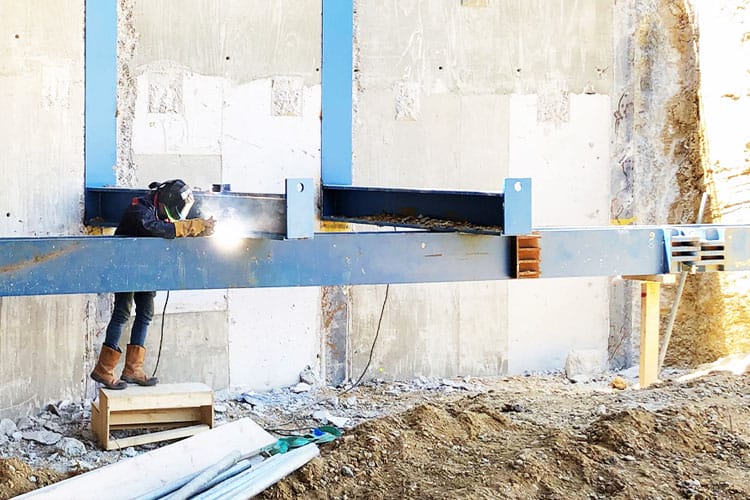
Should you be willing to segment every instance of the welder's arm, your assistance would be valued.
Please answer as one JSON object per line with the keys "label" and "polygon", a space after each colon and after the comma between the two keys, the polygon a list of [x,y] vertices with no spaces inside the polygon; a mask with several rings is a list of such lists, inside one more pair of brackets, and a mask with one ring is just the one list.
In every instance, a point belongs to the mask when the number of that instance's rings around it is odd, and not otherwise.
{"label": "welder's arm", "polygon": [[191,219],[174,221],[175,230],[175,234],[177,237],[200,236],[208,236],[212,234],[214,230],[215,222],[214,218],[205,219],[197,218],[195,219]]}

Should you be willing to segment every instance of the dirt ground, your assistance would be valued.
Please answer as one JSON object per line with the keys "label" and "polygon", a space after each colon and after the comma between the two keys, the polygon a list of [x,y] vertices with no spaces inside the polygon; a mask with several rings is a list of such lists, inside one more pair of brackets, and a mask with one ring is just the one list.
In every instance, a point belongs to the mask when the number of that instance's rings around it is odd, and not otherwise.
{"label": "dirt ground", "polygon": [[[314,407],[350,419],[343,436],[333,442],[320,445],[321,455],[260,495],[268,499],[318,498],[325,499],[431,498],[450,499],[508,498],[513,499],[546,498],[750,498],[750,372],[742,375],[712,374],[690,381],[668,380],[652,388],[638,390],[631,387],[621,391],[610,387],[614,373],[585,384],[573,384],[560,374],[446,381],[436,383],[380,382],[367,383],[346,394],[328,386],[282,404],[253,404],[232,400],[223,403],[221,418],[228,421],[248,415],[266,429],[289,429],[311,425]],[[17,458],[0,459],[0,498],[6,499],[71,475],[46,468],[32,468]],[[109,452],[98,452],[104,465]]]}
{"label": "dirt ground", "polygon": [[416,399],[414,407],[399,414],[364,422],[335,443],[323,447],[320,456],[264,493],[264,498],[281,499],[304,498],[348,499],[365,498],[518,498],[750,498],[750,374],[740,376],[714,375],[686,383],[668,382],[650,389],[617,391],[590,385],[572,385],[560,378],[510,378],[489,382],[485,392],[435,398],[425,395]]}

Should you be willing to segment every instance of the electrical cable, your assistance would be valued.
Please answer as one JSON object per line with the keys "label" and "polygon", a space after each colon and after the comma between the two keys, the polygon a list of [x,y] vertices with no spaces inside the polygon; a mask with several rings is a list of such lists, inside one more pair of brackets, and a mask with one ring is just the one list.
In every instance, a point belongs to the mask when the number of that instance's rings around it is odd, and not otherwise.
{"label": "electrical cable", "polygon": [[157,372],[163,345],[164,335],[164,331],[165,313],[167,306],[169,298],[170,291],[168,289],[167,291],[164,306],[162,311],[161,320],[160,337],[159,346],[156,359],[155,367],[153,372],[152,377],[155,377]]}
{"label": "electrical cable", "polygon": [[[374,351],[381,328],[382,321],[389,294],[390,284],[386,284],[385,294],[382,305],[374,338],[370,348],[368,360],[365,366],[357,380],[352,386],[338,393],[334,397],[338,398],[351,391],[360,385],[370,366],[373,358]],[[294,418],[281,424],[279,428],[270,428],[263,429],[269,432],[274,432],[278,434],[284,435],[288,433],[299,432],[311,429],[314,427],[307,427],[292,429],[280,428],[294,421]],[[300,409],[304,410],[333,398],[327,397],[315,401]]]}

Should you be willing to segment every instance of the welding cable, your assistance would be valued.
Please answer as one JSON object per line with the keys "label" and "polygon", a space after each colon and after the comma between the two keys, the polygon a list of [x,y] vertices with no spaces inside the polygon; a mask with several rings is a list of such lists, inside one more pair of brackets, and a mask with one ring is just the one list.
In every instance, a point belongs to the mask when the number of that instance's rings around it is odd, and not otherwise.
{"label": "welding cable", "polygon": [[[374,351],[381,328],[382,321],[389,294],[390,282],[386,287],[385,293],[374,338],[371,346],[367,363],[357,380],[352,386],[338,393],[335,397],[338,398],[351,391],[360,385],[370,366],[373,358]],[[315,428],[312,426],[290,429],[280,428],[291,423],[295,420],[291,419],[283,423],[277,428],[270,428],[263,429],[269,432],[273,432],[282,435],[290,435],[290,433],[299,432]],[[334,398],[328,397],[315,401],[304,407],[299,411],[304,410]]]}
{"label": "welding cable", "polygon": [[356,382],[350,387],[338,394],[340,396],[354,389],[360,385],[371,364],[375,347],[381,329],[381,325],[389,293],[390,284],[387,284],[376,330],[375,336],[372,342],[367,363]]}
{"label": "welding cable", "polygon": [[157,372],[158,367],[162,350],[164,335],[164,331],[165,313],[167,306],[170,292],[167,289],[166,296],[164,306],[162,311],[161,320],[160,337],[159,346],[156,359],[155,367],[153,372],[152,377],[155,377]]}

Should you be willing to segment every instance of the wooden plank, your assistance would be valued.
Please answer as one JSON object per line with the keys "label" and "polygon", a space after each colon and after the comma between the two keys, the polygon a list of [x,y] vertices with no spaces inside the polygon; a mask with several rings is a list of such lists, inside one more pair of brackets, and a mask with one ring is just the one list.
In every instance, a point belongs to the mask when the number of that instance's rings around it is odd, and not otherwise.
{"label": "wooden plank", "polygon": [[676,274],[665,274],[663,275],[623,275],[622,278],[627,280],[648,281],[653,281],[665,284],[672,284],[676,283]]}
{"label": "wooden plank", "polygon": [[119,449],[150,443],[183,438],[191,436],[210,429],[207,425],[203,424],[183,427],[157,432],[149,433],[123,438],[109,438],[108,450]]}
{"label": "wooden plank", "polygon": [[54,499],[68,498],[73,499],[98,498],[105,497],[109,500],[128,499],[143,495],[190,474],[198,472],[217,462],[235,449],[242,454],[258,453],[262,448],[276,443],[275,438],[250,419],[244,418],[195,435],[186,439],[110,465],[74,477],[28,493],[17,498]]}
{"label": "wooden plank", "polygon": [[647,281],[641,283],[641,326],[640,349],[639,383],[641,388],[647,387],[658,380],[659,335],[660,317],[660,283]]}
{"label": "wooden plank", "polygon": [[185,384],[158,384],[152,387],[130,386],[124,390],[100,389],[100,400],[107,401],[109,409],[114,411],[125,410],[172,408],[205,406],[213,404],[213,391],[205,384],[189,383]]}
{"label": "wooden plank", "polygon": [[176,422],[170,423],[170,422],[150,424],[140,424],[136,423],[132,424],[124,424],[110,425],[110,431],[117,430],[142,430],[161,429],[161,430],[178,428],[179,427],[185,427],[191,425],[198,425],[203,423],[199,421],[194,421],[190,422]]}
{"label": "wooden plank", "polygon": [[92,431],[97,438],[102,448],[107,449],[109,437],[108,422],[109,417],[108,412],[107,401],[100,398],[99,403],[93,402],[92,405],[92,419],[91,421]]}
{"label": "wooden plank", "polygon": [[115,428],[115,426],[125,424],[155,424],[173,422],[202,422],[203,413],[200,407],[193,407],[189,408],[148,409],[144,410],[125,410],[112,412],[110,416],[109,423],[110,428]]}
{"label": "wooden plank", "polygon": [[205,424],[210,426],[212,429],[214,426],[214,405],[206,406],[201,407],[201,417],[200,421]]}

